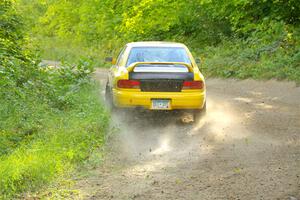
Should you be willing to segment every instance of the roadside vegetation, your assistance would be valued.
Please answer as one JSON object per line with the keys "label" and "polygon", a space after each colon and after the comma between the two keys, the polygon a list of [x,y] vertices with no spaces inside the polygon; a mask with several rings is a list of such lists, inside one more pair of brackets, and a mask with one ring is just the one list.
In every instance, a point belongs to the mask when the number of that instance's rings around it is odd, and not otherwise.
{"label": "roadside vegetation", "polygon": [[24,192],[36,189],[72,171],[91,155],[93,150],[102,146],[109,119],[100,101],[98,85],[90,78],[93,68],[89,60],[81,60],[75,65],[64,64],[59,68],[40,66],[40,61],[35,52],[28,47],[28,39],[23,30],[22,19],[15,9],[15,4],[9,0],[0,1],[0,111],[0,199],[11,199],[19,196]]}
{"label": "roadside vegetation", "polygon": [[29,25],[28,29],[36,44],[40,46],[41,53],[45,58],[53,60],[64,59],[73,61],[83,56],[93,59],[100,68],[106,65],[103,61],[105,56],[116,56],[121,47],[127,42],[145,40],[160,40],[184,42],[193,50],[196,57],[201,57],[203,61],[203,70],[207,76],[265,79],[273,78],[300,82],[300,5],[298,0],[266,0],[262,1],[248,0],[234,0],[230,1],[218,0],[214,1],[204,0],[175,0],[171,1],[165,0],[90,0],[84,1],[72,0],[68,1],[54,0],[18,0],[20,9]]}

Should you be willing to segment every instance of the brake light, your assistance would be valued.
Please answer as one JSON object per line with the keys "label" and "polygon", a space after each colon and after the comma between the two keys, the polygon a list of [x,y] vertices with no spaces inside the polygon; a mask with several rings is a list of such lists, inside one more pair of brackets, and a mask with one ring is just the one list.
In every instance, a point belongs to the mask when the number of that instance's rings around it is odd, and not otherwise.
{"label": "brake light", "polygon": [[140,86],[140,82],[136,80],[119,80],[117,83],[118,88],[139,88]]}
{"label": "brake light", "polygon": [[204,87],[204,82],[202,81],[184,81],[183,85],[183,89],[203,89]]}

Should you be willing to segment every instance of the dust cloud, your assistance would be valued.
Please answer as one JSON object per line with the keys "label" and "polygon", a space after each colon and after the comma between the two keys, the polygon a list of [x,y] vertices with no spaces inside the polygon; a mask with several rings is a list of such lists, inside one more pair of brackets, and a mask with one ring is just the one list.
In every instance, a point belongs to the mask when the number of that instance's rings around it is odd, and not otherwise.
{"label": "dust cloud", "polygon": [[207,105],[207,114],[198,121],[192,124],[182,124],[179,119],[183,116],[181,112],[142,112],[130,110],[112,113],[112,125],[115,131],[108,140],[106,147],[106,157],[103,165],[93,172],[93,176],[84,179],[78,183],[77,187],[84,199],[244,199],[281,199],[300,198],[300,88],[290,83],[268,82],[225,80],[212,79],[207,81],[208,94]]}

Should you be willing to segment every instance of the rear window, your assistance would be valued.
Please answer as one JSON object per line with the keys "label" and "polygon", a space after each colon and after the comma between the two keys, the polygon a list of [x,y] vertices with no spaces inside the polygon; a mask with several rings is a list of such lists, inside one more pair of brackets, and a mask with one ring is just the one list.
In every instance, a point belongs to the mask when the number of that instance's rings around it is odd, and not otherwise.
{"label": "rear window", "polygon": [[127,66],[135,62],[182,62],[190,64],[191,62],[189,58],[185,49],[181,47],[133,47],[129,55],[127,62]]}

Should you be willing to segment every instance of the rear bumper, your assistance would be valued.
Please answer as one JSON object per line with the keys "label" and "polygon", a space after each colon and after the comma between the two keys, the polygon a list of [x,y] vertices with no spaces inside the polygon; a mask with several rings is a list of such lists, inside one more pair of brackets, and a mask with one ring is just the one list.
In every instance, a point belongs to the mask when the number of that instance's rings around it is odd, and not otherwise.
{"label": "rear bumper", "polygon": [[127,90],[123,90],[113,89],[113,99],[115,107],[122,107],[126,108],[133,107],[142,107],[146,109],[151,109],[152,103],[151,99],[170,99],[170,110],[185,109],[202,109],[204,105],[206,99],[205,90],[186,91],[178,92],[142,92],[137,89]]}

